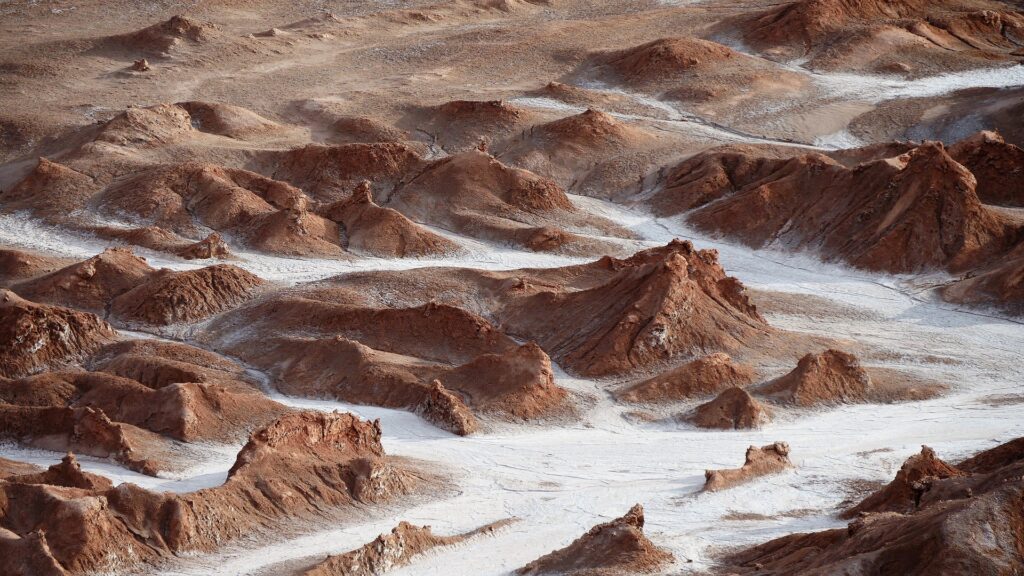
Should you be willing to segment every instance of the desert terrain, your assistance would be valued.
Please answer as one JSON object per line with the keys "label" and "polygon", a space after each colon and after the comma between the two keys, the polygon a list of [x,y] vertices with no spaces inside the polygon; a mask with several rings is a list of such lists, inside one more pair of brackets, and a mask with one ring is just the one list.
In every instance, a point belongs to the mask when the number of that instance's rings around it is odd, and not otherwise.
{"label": "desert terrain", "polygon": [[261,1],[0,0],[0,575],[205,575],[931,575],[1024,573],[1024,7],[1010,0],[337,0]]}

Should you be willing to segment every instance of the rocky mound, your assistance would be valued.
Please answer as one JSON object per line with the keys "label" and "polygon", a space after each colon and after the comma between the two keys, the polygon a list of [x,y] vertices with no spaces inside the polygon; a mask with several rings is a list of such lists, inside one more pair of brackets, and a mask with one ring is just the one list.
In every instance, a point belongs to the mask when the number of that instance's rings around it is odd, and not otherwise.
{"label": "rocky mound", "polygon": [[630,90],[652,93],[667,98],[695,103],[715,103],[716,114],[720,114],[732,106],[750,98],[750,92],[757,93],[761,101],[796,92],[806,83],[799,75],[780,68],[767,61],[740,53],[728,47],[711,41],[689,37],[673,37],[660,39],[623,50],[599,53],[591,57],[582,73]]}
{"label": "rocky mound", "polygon": [[871,394],[874,385],[868,373],[863,369],[855,356],[836,350],[828,350],[822,353],[805,355],[793,371],[771,382],[759,391],[782,402],[806,407],[827,404],[865,402]]}
{"label": "rocky mound", "polygon": [[592,574],[614,574],[657,573],[673,562],[674,558],[670,553],[657,547],[643,534],[644,516],[642,505],[638,504],[631,508],[627,514],[610,522],[598,525],[566,547],[550,553],[530,563],[516,571],[519,576],[554,574],[570,576],[580,576]]}
{"label": "rocky mound", "polygon": [[[576,210],[560,187],[552,181],[524,170],[508,167],[484,152],[470,151],[436,161],[391,196],[386,204],[418,222],[440,227],[480,239],[523,246],[534,250],[567,249],[592,251],[597,248],[594,242],[587,244],[568,230],[573,229],[607,235],[628,236],[627,232],[605,219]],[[548,242],[537,242],[536,235],[542,229],[558,235],[559,239],[550,246]],[[571,245],[564,246],[562,240]]]}
{"label": "rocky mound", "polygon": [[220,264],[195,270],[176,272],[164,269],[154,273],[144,282],[113,299],[110,311],[113,316],[123,321],[161,326],[197,321],[222,312],[246,301],[263,282],[256,276],[240,268],[231,265]]}
{"label": "rocky mound", "polygon": [[642,129],[625,123],[608,114],[591,108],[580,114],[533,126],[495,146],[495,156],[502,162],[553,180],[564,189],[591,196],[607,197],[611,192],[604,193],[616,187],[631,189],[636,187],[638,179],[653,167],[660,156],[649,151],[662,143],[659,139]]}
{"label": "rocky mound", "polygon": [[625,402],[647,403],[676,402],[716,393],[735,387],[742,387],[753,383],[755,379],[755,371],[750,367],[736,363],[725,353],[715,353],[697,359],[616,392],[616,398]]}
{"label": "rocky mound", "polygon": [[60,307],[38,304],[25,300],[8,290],[0,289],[0,377],[17,377],[35,373],[47,367],[68,363],[79,359],[115,338],[116,333],[110,325],[91,314]]}
{"label": "rocky mound", "polygon": [[134,32],[118,36],[113,36],[107,39],[105,44],[112,47],[118,47],[135,51],[160,55],[166,55],[174,49],[184,43],[197,44],[208,41],[217,34],[216,27],[211,24],[195,21],[180,15],[176,15],[167,20]]}
{"label": "rocky mound", "polygon": [[88,259],[63,268],[52,273],[14,286],[18,293],[35,301],[79,308],[98,314],[105,314],[111,301],[145,281],[155,270],[148,265],[145,259],[137,256],[128,248],[108,248],[101,253]]}
{"label": "rocky mound", "polygon": [[1024,16],[1009,3],[948,0],[933,2],[922,0],[801,0],[767,10],[745,24],[744,40],[768,51],[772,56],[786,58],[810,56],[811,67],[830,68],[858,68],[881,71],[916,72],[972,66],[989,66],[993,60],[1014,60],[1019,54],[1021,34],[1024,30]]}
{"label": "rocky mound", "polygon": [[[723,569],[735,574],[783,575],[808,576],[813,574],[854,573],[872,574],[893,573],[920,576],[935,574],[992,574],[1013,573],[1024,568],[1024,556],[1019,547],[1019,535],[1024,529],[1019,504],[1024,494],[1021,460],[1009,458],[993,465],[994,469],[969,475],[955,474],[925,477],[919,485],[920,498],[916,505],[910,500],[906,513],[892,512],[867,513],[852,521],[847,528],[786,536],[724,558]],[[925,453],[912,459],[918,464],[942,462]],[[948,467],[940,466],[935,472],[950,472]]]}
{"label": "rocky mound", "polygon": [[28,484],[40,484],[88,490],[101,491],[112,488],[112,483],[104,477],[89,473],[83,472],[75,456],[69,452],[60,463],[50,466],[47,470],[36,473],[20,474],[9,476],[3,479],[9,482]]}
{"label": "rocky mound", "polygon": [[1024,207],[1024,150],[1012,144],[1008,144],[999,134],[992,132],[981,132],[973,136],[963,140],[948,149],[950,156],[969,170],[976,177],[978,197],[985,203],[1016,207]]}
{"label": "rocky mound", "polygon": [[131,379],[154,389],[177,383],[214,383],[244,390],[257,389],[257,384],[250,381],[243,367],[215,353],[181,343],[147,339],[124,341],[108,345],[97,351],[87,362],[90,369],[109,373]]}
{"label": "rocky mound", "polygon": [[197,259],[230,258],[232,255],[227,244],[223,239],[220,234],[213,232],[204,239],[179,249],[175,254],[187,260]]}
{"label": "rocky mound", "polygon": [[710,401],[697,407],[687,419],[695,425],[702,428],[731,430],[736,429],[748,429],[757,428],[767,423],[770,419],[770,411],[754,398],[744,388],[734,387],[726,390]]}
{"label": "rocky mound", "polygon": [[843,517],[852,518],[864,513],[890,512],[907,513],[919,507],[922,495],[930,488],[930,484],[936,480],[960,476],[965,473],[939,459],[931,448],[923,446],[921,452],[906,461],[898,472],[894,480],[885,487],[843,513]]}
{"label": "rocky mound", "polygon": [[300,188],[315,199],[326,203],[345,199],[362,181],[369,180],[380,193],[387,195],[399,184],[422,170],[426,163],[413,148],[405,144],[388,142],[369,144],[347,144],[334,146],[310,145],[282,152],[269,152],[260,157],[258,164],[263,172]]}
{"label": "rocky mound", "polygon": [[23,250],[0,248],[0,286],[9,286],[16,283],[51,272],[64,266],[68,263],[65,259],[36,253]]}
{"label": "rocky mound", "polygon": [[375,576],[391,569],[409,564],[415,557],[431,549],[457,544],[481,534],[488,534],[511,522],[506,520],[486,525],[470,532],[453,536],[440,536],[433,533],[430,526],[416,526],[404,521],[400,522],[389,534],[382,534],[373,541],[355,550],[336,556],[330,556],[312,568],[303,572],[301,576]]}
{"label": "rocky mound", "polygon": [[425,419],[444,429],[460,436],[466,436],[477,431],[479,426],[475,417],[460,397],[447,390],[437,379],[431,383],[430,388],[425,397],[417,407],[415,411]]}
{"label": "rocky mound", "polygon": [[195,101],[176,103],[189,114],[192,127],[199,131],[237,139],[244,139],[265,134],[280,129],[280,125],[242,107],[225,104]]}
{"label": "rocky mound", "polygon": [[665,216],[690,210],[689,220],[701,229],[731,236],[757,248],[772,243],[818,250],[824,257],[840,259],[862,268],[892,272],[912,272],[931,268],[964,269],[1004,253],[1016,242],[1016,224],[982,205],[975,191],[977,181],[967,169],[954,161],[940,143],[926,143],[899,157],[875,160],[850,168],[826,156],[812,154],[787,158],[745,157],[744,152],[714,151],[696,156],[680,165],[654,203],[656,210]]}
{"label": "rocky mound", "polygon": [[[347,414],[291,413],[254,434],[240,453],[224,485],[186,494],[153,493],[127,483],[108,490],[77,490],[0,481],[4,501],[11,503],[4,515],[5,536],[0,545],[32,553],[16,561],[38,563],[54,560],[71,573],[121,570],[176,554],[212,550],[236,538],[267,530],[285,519],[331,520],[333,512],[358,504],[380,502],[408,492],[413,485],[412,477],[390,466],[380,445],[380,427]],[[45,539],[46,546],[29,546],[26,539]]]}
{"label": "rocky mound", "polygon": [[941,296],[948,301],[962,304],[994,306],[1011,314],[1020,315],[1024,314],[1024,243],[1004,258],[978,270],[968,273],[965,277],[941,288]]}
{"label": "rocky mound", "polygon": [[703,490],[708,491],[716,491],[730,488],[766,475],[775,474],[793,467],[792,463],[789,458],[789,445],[784,442],[774,442],[776,443],[759,448],[751,445],[747,450],[743,466],[736,469],[706,470],[706,480]]}
{"label": "rocky mound", "polygon": [[482,146],[486,149],[490,144],[500,141],[521,131],[535,122],[535,115],[528,110],[519,108],[502,101],[470,101],[456,100],[436,106],[411,110],[398,124],[412,133],[429,134],[429,143],[438,145],[444,150],[451,154],[468,151]]}
{"label": "rocky mound", "polygon": [[52,222],[63,222],[69,213],[84,208],[90,198],[97,190],[97,185],[89,176],[59,163],[40,157],[35,168],[13,187],[0,193],[0,206],[5,212],[28,211],[34,215]]}
{"label": "rocky mound", "polygon": [[98,196],[97,204],[100,212],[108,216],[131,215],[142,221],[190,238],[200,238],[211,229],[228,235],[240,243],[258,250],[290,255],[338,255],[342,253],[337,225],[311,212],[308,199],[299,189],[280,181],[270,179],[251,172],[195,162],[163,166],[143,171],[110,187]]}
{"label": "rocky mound", "polygon": [[0,380],[0,402],[20,406],[89,408],[100,411],[115,422],[122,422],[169,437],[188,442],[200,440],[229,442],[243,438],[251,430],[268,423],[287,411],[286,407],[266,398],[256,390],[217,383],[172,383],[155,389],[133,380],[101,372],[52,372],[18,380]]}
{"label": "rocky mound", "polygon": [[727,276],[719,264],[716,251],[696,250],[690,242],[674,241],[667,246],[641,252],[628,259],[619,260],[606,257],[584,268],[598,278],[571,291],[551,286],[525,286],[524,294],[505,306],[505,323],[511,333],[534,339],[566,368],[588,376],[600,376],[622,373],[680,358],[746,349],[771,331],[744,292],[744,287],[738,280]]}
{"label": "rocky mound", "polygon": [[0,438],[41,449],[62,452],[71,451],[96,457],[113,459],[133,470],[150,475],[155,475],[163,468],[165,463],[152,457],[160,447],[152,444],[160,444],[159,437],[127,424],[113,422],[102,411],[89,408],[22,406],[0,403]]}
{"label": "rocky mound", "polygon": [[431,255],[455,254],[461,250],[457,244],[414,223],[396,210],[379,206],[372,200],[370,182],[362,181],[347,199],[333,203],[321,209],[321,215],[339,224],[341,228],[342,245],[350,252],[381,257],[421,257]]}

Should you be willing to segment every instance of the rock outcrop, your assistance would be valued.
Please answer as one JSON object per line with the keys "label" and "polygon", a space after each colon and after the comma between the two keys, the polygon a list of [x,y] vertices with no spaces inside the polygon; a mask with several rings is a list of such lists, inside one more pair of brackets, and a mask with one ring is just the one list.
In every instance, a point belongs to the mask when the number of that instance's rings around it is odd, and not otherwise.
{"label": "rock outcrop", "polygon": [[45,368],[64,364],[75,361],[114,339],[117,334],[110,325],[91,314],[60,307],[38,304],[25,300],[8,290],[0,289],[0,377],[18,377],[38,372]]}
{"label": "rock outcrop", "polygon": [[1016,207],[1024,207],[1024,150],[1012,144],[1007,143],[1002,136],[994,132],[981,132],[948,148],[950,156],[969,170],[977,180],[976,192],[981,201],[988,204]]}
{"label": "rock outcrop", "polygon": [[369,181],[363,181],[357,186],[348,199],[338,201],[322,208],[320,214],[341,226],[342,244],[347,250],[356,254],[392,258],[451,255],[462,251],[456,243],[413,222],[396,210],[379,206],[372,198]]}
{"label": "rock outcrop", "polygon": [[112,315],[122,321],[160,326],[198,321],[225,311],[246,301],[264,282],[256,276],[238,267],[224,263],[199,269],[179,272],[164,270],[156,271],[142,283],[114,299],[110,309]]}
{"label": "rock outcrop", "polygon": [[736,469],[706,470],[706,480],[703,490],[708,491],[717,491],[727,489],[763,476],[778,473],[793,467],[789,457],[790,450],[788,444],[784,442],[777,442],[762,447],[750,446],[747,450],[743,466]]}
{"label": "rock outcrop", "polygon": [[864,402],[869,398],[874,386],[869,374],[863,369],[855,356],[838,350],[828,350],[822,353],[805,355],[793,371],[769,383],[758,391],[781,402],[806,407],[831,404]]}
{"label": "rock outcrop", "polygon": [[713,394],[735,387],[743,387],[754,382],[756,373],[752,368],[734,362],[729,355],[722,353],[715,353],[697,359],[616,392],[616,396],[619,400],[636,403],[653,403],[676,402]]}
{"label": "rock outcrop", "polygon": [[435,535],[429,526],[416,526],[404,521],[400,523],[387,534],[382,534],[374,540],[355,550],[336,556],[330,556],[312,568],[302,572],[302,576],[376,576],[394,568],[409,564],[418,555],[435,548],[455,545],[481,534],[489,534],[512,521],[506,520],[486,525],[470,532],[453,536],[443,536]]}
{"label": "rock outcrop", "polygon": [[[999,453],[998,457],[980,456],[991,465],[970,473],[945,466],[928,450],[910,459],[900,473],[905,481],[909,476],[908,468],[925,473],[918,481],[917,498],[908,499],[903,487],[899,489],[901,497],[894,500],[883,498],[887,503],[896,504],[903,511],[865,512],[844,528],[812,533],[790,535],[727,556],[721,570],[740,575],[797,576],[846,573],[867,574],[895,573],[916,576],[939,574],[1011,574],[1024,570],[1024,556],[1019,545],[1024,523],[1020,510],[1024,489],[1020,474],[1024,471],[1019,450],[999,447],[988,453]],[[892,495],[894,491],[891,484],[880,492]]]}
{"label": "rock outcrop", "polygon": [[406,493],[414,486],[414,478],[390,465],[380,444],[380,425],[361,421],[351,415],[304,412],[288,415],[255,433],[241,450],[224,485],[186,494],[153,493],[128,483],[109,489],[76,489],[0,480],[0,500],[8,504],[0,511],[5,530],[0,536],[0,550],[21,552],[19,556],[2,555],[3,561],[42,566],[57,564],[71,574],[131,568],[176,554],[210,551],[235,539],[269,529],[284,520],[325,519],[348,507],[382,502]]}
{"label": "rock outcrop", "polygon": [[657,573],[673,561],[673,556],[668,552],[659,548],[644,535],[644,514],[642,506],[638,504],[631,508],[627,514],[610,522],[598,525],[566,547],[550,553],[530,563],[515,572],[521,576],[559,575],[570,576],[581,576],[595,574],[616,574]]}
{"label": "rock outcrop", "polygon": [[725,390],[714,399],[697,407],[686,419],[699,427],[704,428],[729,430],[734,429],[748,429],[757,428],[767,423],[770,419],[770,411],[742,388],[734,387]]}
{"label": "rock outcrop", "polygon": [[928,491],[933,482],[940,479],[963,476],[963,472],[939,459],[931,448],[923,446],[921,452],[909,458],[903,465],[893,481],[858,504],[843,513],[843,517],[852,518],[864,513],[893,512],[902,514],[910,512],[917,508],[924,493]]}

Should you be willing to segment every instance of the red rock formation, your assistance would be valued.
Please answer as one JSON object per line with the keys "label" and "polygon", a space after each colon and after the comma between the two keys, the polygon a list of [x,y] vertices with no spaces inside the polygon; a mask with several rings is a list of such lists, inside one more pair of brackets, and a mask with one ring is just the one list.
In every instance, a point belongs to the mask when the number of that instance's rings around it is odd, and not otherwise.
{"label": "red rock formation", "polygon": [[734,387],[726,390],[714,399],[697,407],[692,415],[687,420],[702,428],[725,429],[725,430],[758,428],[769,421],[770,413],[761,403],[756,400],[744,388]]}
{"label": "red rock formation", "polygon": [[281,128],[279,125],[245,108],[226,104],[191,101],[176,104],[189,114],[193,127],[199,131],[239,139],[260,135]]}
{"label": "red rock formation", "polygon": [[1024,438],[1017,438],[994,448],[978,453],[955,466],[960,471],[973,474],[986,474],[1008,465],[1024,460]]}
{"label": "red rock formation", "polygon": [[751,446],[747,449],[745,461],[742,467],[736,469],[706,470],[706,480],[703,490],[708,491],[716,491],[730,488],[766,475],[775,474],[793,467],[789,457],[790,450],[788,444],[784,442],[774,442],[776,443],[759,448],[755,446]]}
{"label": "red rock formation", "polygon": [[771,331],[748,299],[740,282],[726,275],[718,263],[716,251],[698,251],[688,242],[674,241],[667,246],[641,252],[626,260],[603,259],[588,266],[594,270],[604,270],[602,281],[570,293],[562,289],[544,288],[511,302],[504,308],[509,332],[533,338],[564,366],[585,375],[596,376],[621,373],[682,357],[743,349],[753,340]]}
{"label": "red rock formation", "polygon": [[895,512],[904,513],[912,511],[919,505],[921,497],[935,480],[960,476],[965,473],[939,459],[931,448],[923,446],[920,453],[909,458],[903,465],[892,482],[860,503],[843,513],[843,517],[852,518],[862,513],[873,512]]}
{"label": "red rock formation", "polygon": [[[721,569],[739,575],[753,574],[773,576],[809,576],[817,574],[904,574],[910,576],[941,574],[1011,574],[1024,569],[1024,554],[1019,545],[1024,523],[1020,510],[1024,489],[1021,479],[1022,468],[1020,459],[1011,459],[968,477],[958,473],[943,479],[934,476],[927,480],[929,488],[920,499],[920,507],[907,509],[907,515],[895,512],[866,513],[851,522],[847,528],[786,536],[726,557]],[[941,462],[932,455],[915,457],[917,464]],[[950,472],[949,467],[939,466],[938,471]]]}
{"label": "red rock formation", "polygon": [[228,442],[243,438],[253,429],[266,424],[287,411],[286,407],[267,398],[255,390],[217,383],[173,383],[154,389],[132,380],[101,372],[53,372],[11,381],[0,380],[0,402],[24,406],[90,408],[101,411],[114,421],[129,424],[183,441],[203,440]]}
{"label": "red rock formation", "polygon": [[180,15],[176,15],[167,20],[128,34],[109,37],[105,43],[109,45],[147,53],[166,54],[183,42],[194,43],[205,42],[218,33],[212,24],[195,21]]}
{"label": "red rock formation", "polygon": [[341,255],[337,226],[309,211],[309,201],[302,191],[283,182],[266,178],[252,172],[193,162],[159,167],[142,171],[110,187],[98,196],[97,204],[101,212],[107,214],[129,214],[186,237],[194,238],[208,229],[228,234],[239,242],[259,250],[292,255]]}
{"label": "red rock formation", "polygon": [[7,286],[51,272],[64,266],[68,263],[65,259],[22,250],[0,248],[0,286]]}
{"label": "red rock formation", "polygon": [[1024,314],[1024,242],[1019,247],[1004,257],[947,285],[941,289],[942,297],[948,301],[963,304],[993,306],[1012,314],[1020,315]]}
{"label": "red rock formation", "polygon": [[950,156],[969,170],[977,180],[976,192],[983,203],[1019,207],[1024,206],[1024,150],[1012,144],[1008,144],[997,132],[981,132],[971,137],[963,140],[948,149]]}
{"label": "red rock formation", "polygon": [[108,248],[101,253],[88,259],[66,267],[47,275],[17,285],[13,288],[20,294],[35,301],[79,308],[98,314],[105,314],[111,301],[145,281],[154,271],[143,258],[137,256],[128,248]]}
{"label": "red rock formation", "polygon": [[733,153],[708,152],[683,163],[655,203],[660,214],[671,214],[704,205],[690,213],[690,222],[703,229],[729,235],[757,248],[773,242],[819,250],[827,258],[841,259],[861,268],[894,272],[912,272],[932,268],[964,269],[1006,252],[1015,243],[1016,226],[999,214],[982,205],[975,192],[975,177],[948,155],[940,143],[927,143],[900,157],[875,160],[850,169],[826,156],[812,154],[785,159],[735,157]]}
{"label": "red rock formation", "polygon": [[741,387],[753,383],[756,375],[754,370],[747,366],[735,363],[726,353],[715,353],[697,359],[649,379],[630,386],[617,392],[616,396],[619,400],[637,403],[650,403],[675,402],[716,393],[735,387]]}
{"label": "red rock formation", "polygon": [[601,58],[601,64],[612,70],[626,81],[636,84],[662,80],[666,77],[677,76],[689,70],[719,66],[732,59],[744,58],[745,56],[721,44],[696,38],[677,37],[660,39],[638,46],[609,54]]}
{"label": "red rock formation", "polygon": [[40,156],[36,167],[16,185],[8,190],[0,192],[0,206],[5,211],[14,211],[29,210],[34,215],[52,221],[63,221],[72,211],[84,208],[89,199],[100,187],[87,175]]}
{"label": "red rock formation", "polygon": [[266,167],[265,173],[272,174],[273,178],[291,183],[322,202],[332,202],[344,199],[361,181],[368,180],[378,189],[388,193],[398,184],[422,170],[426,163],[414,149],[404,143],[349,144],[335,146],[309,145],[284,152],[267,153],[261,161]]}
{"label": "red rock formation", "polygon": [[369,181],[362,181],[348,199],[333,203],[321,209],[321,215],[340,224],[343,246],[353,253],[384,257],[418,257],[436,255],[454,254],[461,250],[457,244],[416,224],[397,211],[377,205],[372,199]]}
{"label": "red rock formation", "polygon": [[75,456],[69,452],[60,463],[50,466],[47,470],[37,473],[15,475],[4,478],[6,481],[27,484],[41,484],[98,491],[108,490],[113,487],[111,481],[104,477],[89,473],[83,472]]}
{"label": "red rock formation", "polygon": [[531,112],[502,101],[471,101],[457,100],[444,103],[440,105],[411,111],[399,124],[410,131],[430,135],[431,144],[436,144],[449,153],[460,153],[477,148],[482,142],[486,146],[518,132],[534,123],[536,115]]}
{"label": "red rock formation", "polygon": [[429,391],[421,404],[417,407],[416,412],[425,419],[444,429],[460,436],[466,436],[478,431],[478,424],[475,418],[460,397],[447,390],[437,379],[431,383]]}
{"label": "red rock formation", "polygon": [[47,367],[63,364],[77,360],[114,339],[116,333],[112,327],[92,314],[74,311],[66,308],[38,304],[22,299],[12,292],[0,289],[0,377],[17,377],[37,372]]}
{"label": "red rock formation", "polygon": [[933,68],[990,65],[991,60],[1012,59],[1020,47],[1019,37],[1024,27],[1024,16],[1006,4],[998,2],[972,2],[968,0],[800,0],[765,11],[745,24],[744,40],[782,57],[810,54],[812,66],[855,68],[867,65],[876,70],[902,68],[908,71],[918,67]]}
{"label": "red rock formation", "polygon": [[517,575],[528,576],[550,574],[558,574],[568,576],[580,576],[598,574],[613,574],[658,573],[673,561],[673,556],[668,552],[659,548],[643,534],[644,514],[641,504],[633,506],[625,516],[596,526],[566,547],[548,554],[515,571]]}
{"label": "red rock formation", "polygon": [[246,301],[263,282],[256,276],[240,268],[231,265],[219,264],[195,270],[176,272],[164,269],[154,273],[143,283],[122,294],[113,300],[110,309],[113,316],[125,321],[161,326],[165,325],[197,321],[222,312]]}
{"label": "red rock formation", "polygon": [[177,255],[187,260],[196,259],[227,258],[232,257],[227,243],[222,238],[220,234],[213,232],[202,240],[184,247],[176,251]]}
{"label": "red rock formation", "polygon": [[[348,414],[306,413],[290,414],[254,434],[241,451],[224,485],[187,494],[153,493],[127,483],[108,490],[88,490],[0,481],[0,515],[7,531],[0,535],[0,550],[18,550],[30,555],[15,559],[4,556],[2,562],[44,563],[53,559],[71,574],[131,568],[174,554],[209,551],[232,540],[274,528],[279,522],[289,519],[330,519],[333,511],[361,503],[380,502],[408,492],[413,487],[411,476],[390,466],[381,446],[379,425],[363,422]],[[30,546],[31,540],[44,538],[47,546]]]}
{"label": "red rock formation", "polygon": [[449,546],[463,542],[479,534],[490,533],[512,521],[506,520],[493,523],[464,534],[453,536],[439,536],[434,534],[429,526],[415,526],[404,521],[400,522],[389,534],[382,534],[373,541],[355,550],[336,556],[330,556],[312,568],[303,572],[301,576],[375,576],[383,573],[390,569],[409,564],[414,557],[434,548]]}
{"label": "red rock formation", "polygon": [[[102,458],[111,458],[134,470],[154,476],[162,467],[162,463],[150,459],[147,455],[149,447],[140,445],[151,437],[130,426],[113,422],[101,411],[87,408],[15,406],[8,404],[0,404],[0,438],[16,441],[38,448],[61,452],[72,451]],[[142,441],[137,448],[135,440]]]}
{"label": "red rock formation", "polygon": [[106,372],[134,380],[154,389],[177,383],[215,383],[250,390],[256,387],[250,380],[241,366],[219,355],[202,349],[179,343],[155,340],[129,340],[106,346],[96,352],[89,360],[90,369]]}
{"label": "red rock formation", "polygon": [[871,394],[874,384],[855,356],[836,350],[828,350],[818,354],[809,354],[803,357],[793,371],[771,382],[759,391],[783,402],[805,407],[826,404],[864,402]]}

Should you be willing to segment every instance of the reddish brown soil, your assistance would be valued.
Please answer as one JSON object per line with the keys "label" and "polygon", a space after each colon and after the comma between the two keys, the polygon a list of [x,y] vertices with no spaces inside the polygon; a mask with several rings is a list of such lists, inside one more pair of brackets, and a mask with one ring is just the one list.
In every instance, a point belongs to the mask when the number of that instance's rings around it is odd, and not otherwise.
{"label": "reddish brown soil", "polygon": [[639,383],[630,386],[616,393],[616,397],[620,400],[637,403],[650,403],[675,402],[717,393],[735,387],[742,387],[753,383],[755,379],[755,371],[750,367],[735,363],[726,353],[715,353],[695,360]]}
{"label": "reddish brown soil", "polygon": [[456,100],[432,107],[414,108],[398,121],[400,125],[411,133],[427,136],[429,142],[452,154],[487,146],[519,132],[536,122],[536,115],[531,111],[519,108],[502,101],[474,101]]}
{"label": "reddish brown soil", "polygon": [[614,575],[619,574],[658,573],[674,560],[670,553],[659,548],[643,534],[644,514],[642,506],[637,504],[624,516],[596,526],[566,547],[552,552],[530,563],[515,572],[520,575],[562,574],[568,576],[579,576],[599,574]]}
{"label": "reddish brown soil", "polygon": [[0,286],[8,287],[20,281],[35,277],[52,272],[69,264],[68,260],[61,258],[23,250],[9,249],[0,248]]}
{"label": "reddish brown soil", "polygon": [[727,489],[763,476],[779,473],[794,466],[789,458],[790,449],[786,442],[774,442],[776,443],[759,448],[751,445],[747,450],[743,466],[736,469],[706,470],[706,480],[703,490],[708,491],[717,491]]}

